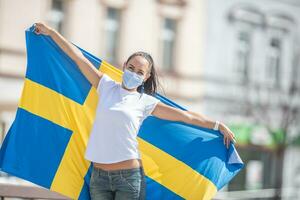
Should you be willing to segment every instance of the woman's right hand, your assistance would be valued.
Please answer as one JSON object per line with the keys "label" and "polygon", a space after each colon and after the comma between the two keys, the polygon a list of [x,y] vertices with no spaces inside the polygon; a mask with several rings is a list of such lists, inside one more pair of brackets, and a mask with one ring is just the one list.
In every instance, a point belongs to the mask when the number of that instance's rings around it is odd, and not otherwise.
{"label": "woman's right hand", "polygon": [[52,28],[41,22],[33,24],[35,25],[35,31],[33,31],[37,34],[39,34],[50,35],[50,34],[53,30]]}
{"label": "woman's right hand", "polygon": [[62,50],[75,62],[83,74],[96,89],[102,75],[102,72],[101,72],[95,68],[91,62],[87,59],[79,49],[63,37],[61,34],[45,24],[40,22],[41,23],[35,23],[35,28],[34,33],[39,34],[49,35]]}

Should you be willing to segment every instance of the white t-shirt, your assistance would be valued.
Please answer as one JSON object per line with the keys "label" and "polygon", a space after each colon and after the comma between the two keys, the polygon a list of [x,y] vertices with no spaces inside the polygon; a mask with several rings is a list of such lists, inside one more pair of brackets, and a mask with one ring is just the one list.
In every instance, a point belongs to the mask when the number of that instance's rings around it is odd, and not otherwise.
{"label": "white t-shirt", "polygon": [[98,84],[97,91],[99,94],[99,100],[96,112],[95,120],[92,129],[85,154],[85,158],[93,162],[102,163],[113,163],[136,158],[140,159],[140,155],[138,148],[137,136],[140,126],[145,118],[147,118],[152,112],[157,104],[160,100],[150,95],[143,93],[142,95],[138,92],[132,92],[122,88],[121,84],[113,80],[107,75],[104,73]]}

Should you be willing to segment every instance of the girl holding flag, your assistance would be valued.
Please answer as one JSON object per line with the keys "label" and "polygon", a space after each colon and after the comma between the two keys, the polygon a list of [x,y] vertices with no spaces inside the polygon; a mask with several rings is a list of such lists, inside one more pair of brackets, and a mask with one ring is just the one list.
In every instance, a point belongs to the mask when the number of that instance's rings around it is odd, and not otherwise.
{"label": "girl holding flag", "polygon": [[152,57],[147,52],[135,52],[124,62],[123,67],[122,83],[118,83],[113,80],[107,75],[96,69],[93,65],[82,53],[78,48],[69,42],[60,34],[55,30],[43,23],[35,23],[35,33],[50,36],[65,53],[75,62],[82,73],[99,94],[99,102],[96,112],[96,116],[90,136],[85,154],[85,158],[93,163],[93,168],[90,183],[90,191],[91,199],[115,199],[119,200],[124,199],[145,199],[146,193],[146,184],[144,171],[139,151],[138,150],[137,133],[144,119],[151,115],[161,119],[182,122],[216,130],[220,130],[224,137],[224,144],[228,149],[230,142],[235,142],[234,135],[228,127],[218,121],[211,120],[204,116],[197,113],[178,109],[165,104],[153,96],[156,92],[158,83],[156,71]]}

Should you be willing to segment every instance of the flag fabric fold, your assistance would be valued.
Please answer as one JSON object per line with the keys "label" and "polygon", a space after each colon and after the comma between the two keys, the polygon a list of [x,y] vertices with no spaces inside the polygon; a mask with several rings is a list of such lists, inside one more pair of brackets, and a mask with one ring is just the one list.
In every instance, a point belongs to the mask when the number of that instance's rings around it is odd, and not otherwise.
{"label": "flag fabric fold", "polygon": [[[84,154],[93,122],[98,101],[98,95],[95,88],[87,81],[76,65],[58,46],[49,36],[35,34],[32,26],[25,31],[27,54],[27,67],[22,94],[19,103],[14,121],[7,134],[1,146],[0,153],[0,170],[29,181],[50,190],[60,193],[73,199],[90,199],[89,190],[89,183],[93,164],[84,159]],[[160,119],[150,115],[144,121],[138,133],[139,148],[146,176],[146,199],[210,199],[240,171],[244,165],[233,144],[227,150],[223,143],[223,138],[220,132],[188,124]],[[116,81],[121,82],[122,71],[106,62],[94,56],[77,46],[96,68],[105,73]],[[186,109],[158,93],[154,95],[164,103],[182,110]]]}

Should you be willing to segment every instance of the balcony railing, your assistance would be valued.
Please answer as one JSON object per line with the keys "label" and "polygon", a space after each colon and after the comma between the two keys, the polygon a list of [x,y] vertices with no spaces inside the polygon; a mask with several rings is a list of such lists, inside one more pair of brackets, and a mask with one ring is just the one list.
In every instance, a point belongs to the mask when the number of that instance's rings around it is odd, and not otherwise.
{"label": "balcony railing", "polygon": [[57,193],[46,189],[32,186],[26,186],[7,184],[0,184],[0,200],[4,200],[6,198],[12,198],[31,199],[45,199],[64,200],[68,200],[70,199]]}

